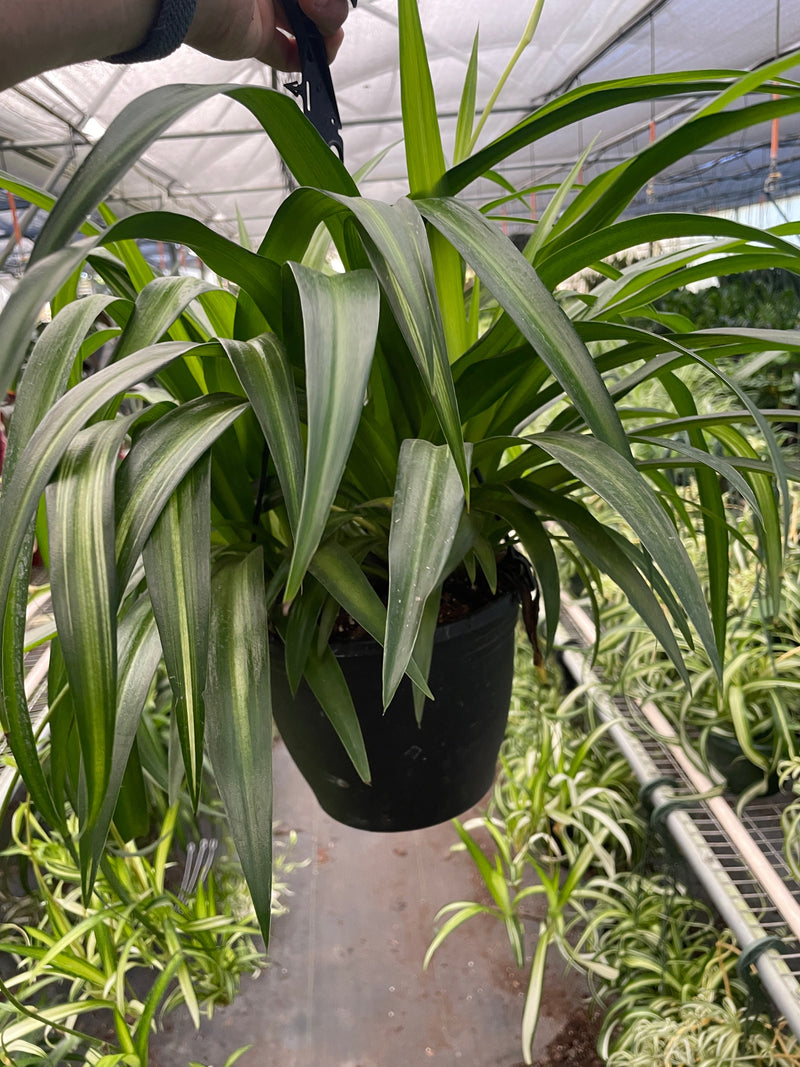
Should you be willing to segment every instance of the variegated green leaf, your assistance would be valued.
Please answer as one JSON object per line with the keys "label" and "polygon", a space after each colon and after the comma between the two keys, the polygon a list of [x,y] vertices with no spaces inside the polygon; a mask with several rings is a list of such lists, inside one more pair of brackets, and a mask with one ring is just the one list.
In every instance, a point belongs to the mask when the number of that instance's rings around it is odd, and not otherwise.
{"label": "variegated green leaf", "polygon": [[148,599],[144,597],[120,621],[117,631],[117,652],[118,668],[117,703],[112,757],[107,792],[100,814],[92,831],[81,836],[80,845],[85,898],[89,897],[105,844],[107,835],[141,715],[155,671],[161,658],[161,647],[154,617]]}
{"label": "variegated green leaf", "polygon": [[272,721],[266,603],[262,549],[257,549],[243,558],[226,559],[212,576],[208,674],[206,693],[206,743],[235,844],[265,942],[269,940],[272,868],[271,853],[272,813]]}
{"label": "variegated green leaf", "polygon": [[[412,663],[416,662],[424,677],[428,678],[433,657],[435,636],[436,632],[441,601],[441,585],[432,592],[426,601],[414,647]],[[412,692],[415,715],[418,724],[421,724],[426,701],[426,694],[416,686]]]}
{"label": "variegated green leaf", "polygon": [[406,159],[411,193],[421,195],[430,193],[446,170],[436,104],[427,53],[416,0],[400,0],[398,10],[401,98]]}
{"label": "variegated green leaf", "polygon": [[55,402],[65,391],[73,365],[81,352],[81,346],[99,315],[105,311],[113,313],[116,306],[123,306],[128,303],[106,295],[93,295],[67,306],[45,327],[32,350],[18,388],[9,433],[8,445],[3,466],[3,474],[6,481],[12,476],[18,454],[25,446],[38,425]]}
{"label": "variegated green leaf", "polygon": [[296,693],[302,679],[311,647],[319,633],[318,621],[324,604],[327,598],[327,590],[311,575],[307,575],[304,584],[303,596],[292,603],[284,636],[286,673],[291,693]]}
{"label": "variegated green leaf", "polygon": [[0,665],[2,672],[0,691],[2,710],[0,720],[7,735],[20,774],[37,808],[53,825],[66,832],[64,814],[55,800],[40,760],[37,741],[30,715],[25,686],[25,673],[23,660],[30,565],[34,544],[34,525],[29,522],[27,531],[23,531],[17,559],[11,570],[10,585],[2,614],[3,630]]}
{"label": "variegated green leaf", "polygon": [[[190,276],[176,277],[156,277],[146,285],[137,298],[130,318],[126,325],[115,352],[116,360],[157,342],[169,331],[173,324],[193,301],[205,293],[214,292],[214,287],[204,280]],[[183,337],[174,337],[173,340],[183,340]]]}
{"label": "variegated green leaf", "polygon": [[296,532],[299,516],[304,473],[304,457],[296,393],[290,364],[284,348],[278,338],[269,333],[247,342],[221,341],[233,365],[261,426],[281,485],[292,530]]}
{"label": "variegated green leaf", "polygon": [[247,407],[240,398],[229,396],[204,396],[168,412],[140,434],[120,467],[117,482],[117,520],[116,525],[117,553],[120,587],[126,585],[153,526],[167,501],[183,477],[217,439]]}
{"label": "variegated green leaf", "polygon": [[[662,606],[654,594],[649,581],[644,578],[638,566],[635,548],[623,539],[615,537],[578,502],[519,480],[508,486],[514,497],[510,508],[505,492],[478,490],[475,495],[475,509],[506,516],[511,523],[520,518],[515,506],[518,501],[543,519],[552,518],[561,524],[577,548],[588,561],[610,576],[624,593],[658,639],[676,666],[682,679],[689,685],[688,674],[676,640]],[[673,617],[688,639],[688,631],[673,607]]]}
{"label": "variegated green leaf", "polygon": [[116,611],[117,601],[114,550],[114,477],[121,447],[131,419],[100,423],[79,433],[70,444],[47,491],[47,509],[50,538],[51,591],[54,614],[75,709],[86,790],[85,824],[91,827],[99,815],[107,789],[113,746],[117,685]]}
{"label": "variegated green leaf", "polygon": [[47,260],[28,268],[25,275],[16,286],[2,312],[0,335],[0,392],[5,393],[12,384],[15,376],[25,357],[33,329],[39,320],[43,305],[70,276],[85,258],[88,250],[96,245],[97,237],[79,242],[52,255]]}
{"label": "variegated green leaf", "polygon": [[472,147],[472,133],[474,124],[478,69],[478,59],[479,31],[476,31],[462,90],[457,120],[453,158],[453,163],[457,164],[467,157]]}
{"label": "variegated green leaf", "polygon": [[[425,440],[405,440],[401,448],[389,543],[389,586],[383,671],[383,702],[388,707],[412,656],[427,598],[440,583],[464,508],[464,495],[458,472],[448,446],[435,446]],[[467,460],[471,456],[471,445],[466,445]]]}
{"label": "variegated green leaf", "polygon": [[365,783],[370,783],[370,769],[361,729],[350,691],[340,666],[329,646],[320,653],[313,645],[309,651],[305,668],[305,679],[336,732],[357,772]]}
{"label": "variegated green leaf", "polygon": [[[367,233],[366,248],[373,266],[429,393],[446,440],[450,447],[467,497],[469,493],[469,476],[465,458],[463,436],[451,370],[432,255],[423,221],[415,205],[405,198],[392,205],[359,199],[336,197],[348,207]],[[459,283],[459,314],[464,320],[463,290]]]}
{"label": "variegated green leaf", "polygon": [[211,523],[210,516],[210,460],[207,456],[193,465],[170,496],[155,523],[143,550],[144,567],[173,696],[173,712],[177,725],[189,793],[196,807],[199,802],[203,759],[204,712],[203,693],[205,688],[208,651]]}
{"label": "variegated green leaf", "polygon": [[[384,643],[386,630],[386,607],[354,558],[333,542],[327,542],[319,547],[309,566],[309,571],[326,589],[331,596],[358,622],[370,636],[380,644]],[[413,658],[409,662],[406,672],[416,688],[426,696],[433,699],[423,674]]]}
{"label": "variegated green leaf", "polygon": [[557,379],[571,401],[598,438],[613,447],[623,456],[631,457],[625,433],[614,405],[592,359],[568,319],[525,258],[476,211],[460,201],[438,199],[418,201],[419,209],[459,250]]}
{"label": "variegated green leaf", "polygon": [[175,84],[158,87],[134,98],[113,121],[104,135],[82,162],[75,179],[55,204],[36,243],[33,256],[36,261],[68,243],[85,219],[156,138],[189,110],[216,95],[225,94],[246,106],[266,129],[280,154],[294,172],[299,182],[349,192],[357,192],[346,170],[327,148],[293,102],[283,94],[260,87],[219,84],[200,85]]}
{"label": "variegated green leaf", "polygon": [[300,296],[304,329],[308,432],[306,470],[295,542],[284,599],[289,602],[296,596],[309,563],[321,539],[347,460],[362,410],[377,334],[379,303],[378,287],[372,274],[365,270],[329,277],[293,263],[291,267]]}
{"label": "variegated green leaf", "polygon": [[720,671],[719,656],[704,594],[698,577],[676,530],[647,482],[630,463],[605,444],[580,435],[556,433],[536,434],[535,443],[604,499],[625,519],[675,591],[703,643],[715,668]]}
{"label": "variegated green leaf", "polygon": [[[14,649],[21,649],[24,624],[25,594],[32,542],[30,531],[42,494],[70,442],[86,422],[118,393],[155,373],[186,350],[186,345],[168,344],[155,346],[104,370],[77,386],[54,405],[18,457],[13,475],[4,481],[0,519],[0,543],[5,547],[0,556],[0,603],[3,607],[2,674],[0,681],[1,720],[8,722],[11,739],[21,772],[42,811],[48,811],[56,825],[59,821],[48,799],[25,701],[21,660]],[[219,352],[215,346],[209,346],[206,351]]]}

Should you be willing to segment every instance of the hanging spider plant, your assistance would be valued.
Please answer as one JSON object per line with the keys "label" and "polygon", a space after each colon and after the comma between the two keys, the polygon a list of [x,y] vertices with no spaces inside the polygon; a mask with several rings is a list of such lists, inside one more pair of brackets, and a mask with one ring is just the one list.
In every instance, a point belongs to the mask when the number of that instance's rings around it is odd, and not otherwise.
{"label": "hanging spider plant", "polygon": [[[265,936],[269,919],[272,727],[270,631],[282,638],[288,676],[308,681],[362,778],[370,775],[358,720],[329,639],[340,610],[383,646],[383,704],[387,707],[405,674],[423,696],[441,584],[457,568],[494,589],[498,559],[512,543],[525,547],[541,589],[547,643],[552,641],[559,612],[560,580],[551,538],[559,537],[618,584],[688,682],[675,632],[702,645],[716,671],[725,645],[729,526],[721,481],[751,507],[773,598],[779,597],[784,496],[790,471],[764,415],[724,373],[731,354],[800,346],[799,333],[737,330],[652,332],[645,324],[653,299],[686,280],[763,265],[798,269],[793,223],[765,232],[721,219],[675,214],[620,221],[628,203],[648,180],[696,146],[800,108],[799,86],[780,77],[796,58],[750,73],[704,71],[622,79],[571,89],[480,149],[473,144],[477,48],[469,66],[453,166],[446,164],[416,0],[400,0],[399,44],[409,195],[391,205],[367,199],[290,100],[269,89],[224,85],[159,87],[126,106],[56,201],[7,179],[6,186],[51,210],[23,277],[0,319],[0,376],[18,387],[0,498],[2,726],[37,809],[63,833],[67,806],[78,811],[84,890],[89,892],[126,767],[136,762],[137,720],[160,646],[169,673],[187,790],[196,798],[203,748],[208,749]],[[286,198],[255,252],[226,239],[189,216],[147,211],[116,221],[100,202],[157,137],[188,110],[219,93],[239,102],[262,124],[300,186]],[[525,253],[457,194],[506,158],[560,128],[627,104],[675,95],[699,97],[699,109],[659,140],[581,187],[571,174],[535,225]],[[51,756],[40,759],[22,685],[23,618],[31,550],[36,526],[48,551],[60,668],[51,677]],[[693,246],[609,275],[588,298],[571,299],[558,288],[575,273],[637,244],[682,236]],[[153,275],[134,243],[145,237],[189,246],[225,284]],[[730,390],[730,411],[704,414],[680,377],[685,365],[698,366]],[[323,224],[345,267],[336,277],[305,259]],[[660,382],[664,403],[656,412],[625,405],[637,382]],[[81,362],[110,332],[117,339],[112,363],[82,379]],[[86,263],[103,279],[107,292],[75,301],[74,277]],[[704,586],[682,544],[703,535],[711,567]],[[687,503],[669,474],[676,466],[694,472],[694,495]],[[30,347],[39,310],[47,300],[58,313]],[[613,527],[594,516],[598,498],[618,517]]]}

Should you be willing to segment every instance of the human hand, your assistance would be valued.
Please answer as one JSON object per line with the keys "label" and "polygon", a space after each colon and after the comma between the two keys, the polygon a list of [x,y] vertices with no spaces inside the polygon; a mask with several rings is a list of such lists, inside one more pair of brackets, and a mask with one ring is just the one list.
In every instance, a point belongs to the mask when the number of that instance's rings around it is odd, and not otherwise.
{"label": "human hand", "polygon": [[[285,34],[292,32],[279,0],[198,0],[195,15],[184,43],[215,58],[230,60],[254,58],[274,68],[285,71],[300,71],[301,64],[295,39]],[[329,62],[333,60],[343,39],[342,27],[349,10],[349,0],[299,0],[300,7],[318,26],[325,42]]]}

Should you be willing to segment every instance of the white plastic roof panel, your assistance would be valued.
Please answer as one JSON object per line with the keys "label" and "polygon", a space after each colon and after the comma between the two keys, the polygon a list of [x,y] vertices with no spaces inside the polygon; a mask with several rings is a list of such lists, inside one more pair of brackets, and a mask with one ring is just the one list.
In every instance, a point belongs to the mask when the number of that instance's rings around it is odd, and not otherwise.
{"label": "white plastic roof panel", "polygon": [[[524,117],[535,104],[570,84],[656,71],[718,67],[753,67],[800,45],[800,0],[745,4],[738,0],[547,0],[537,35],[513,74],[482,137],[483,143]],[[160,139],[114,193],[114,206],[122,215],[132,205],[190,212],[229,235],[235,233],[237,208],[257,243],[286,191],[278,155],[244,107],[219,96],[185,116]],[[252,61],[232,63],[210,59],[184,47],[164,61],[121,68],[96,61],[38,77],[0,95],[0,166],[43,185],[50,167],[62,166],[57,189],[85,153],[86,148],[133,97],[157,85],[174,82],[272,84],[272,71]],[[396,0],[361,0],[347,21],[345,42],[332,69],[340,109],[347,166],[354,171],[386,148],[389,152],[361,186],[366,195],[389,201],[405,193],[405,161],[401,144]],[[530,0],[507,0],[501,5],[487,5],[485,0],[419,0],[447,152],[452,144],[459,98],[475,31],[480,27],[479,105],[484,102],[518,42],[530,10]],[[651,117],[663,131],[679,105],[672,101],[653,109],[648,105],[622,108],[595,126],[585,122],[518,154],[506,167],[507,177],[519,186],[562,178],[583,149],[594,142],[585,177],[647,139]],[[769,127],[763,127],[686,162],[681,174],[663,175],[651,190],[650,201],[704,210],[753,197],[762,186],[768,165]],[[782,194],[800,187],[800,120],[781,120]],[[464,194],[480,200],[493,196],[496,187],[480,182]],[[637,209],[647,209],[643,194]]]}

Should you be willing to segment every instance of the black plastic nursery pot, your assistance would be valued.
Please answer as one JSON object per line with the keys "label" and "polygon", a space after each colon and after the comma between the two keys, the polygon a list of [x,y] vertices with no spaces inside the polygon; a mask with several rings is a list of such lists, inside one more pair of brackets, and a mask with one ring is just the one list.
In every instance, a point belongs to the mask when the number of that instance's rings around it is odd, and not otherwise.
{"label": "black plastic nursery pot", "polygon": [[[728,790],[739,796],[756,784],[763,781],[765,776],[764,770],[749,760],[743,752],[737,738],[717,733],[712,730],[708,734],[706,740],[706,755],[710,763],[725,777]],[[779,777],[777,771],[772,771],[767,778],[765,794],[772,795],[780,791]],[[768,759],[772,756],[772,745],[758,745],[754,747]]]}
{"label": "black plastic nursery pot", "polygon": [[426,702],[420,726],[415,719],[411,682],[405,677],[385,715],[381,703],[382,648],[372,640],[345,642],[333,648],[351,691],[363,734],[373,781],[368,785],[360,780],[334,730],[305,682],[292,698],[283,667],[282,649],[275,649],[272,677],[274,719],[292,758],[315,793],[322,808],[337,821],[356,828],[382,832],[420,829],[456,817],[477,803],[492,784],[509,711],[514,665],[514,634],[519,600],[507,593],[463,619],[438,627],[428,683],[436,700]]}

